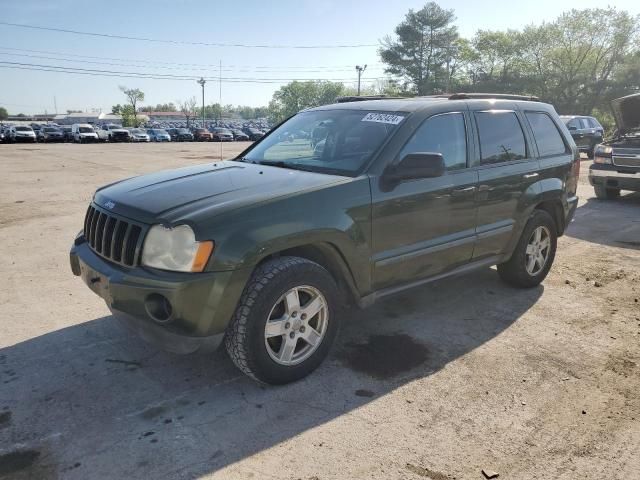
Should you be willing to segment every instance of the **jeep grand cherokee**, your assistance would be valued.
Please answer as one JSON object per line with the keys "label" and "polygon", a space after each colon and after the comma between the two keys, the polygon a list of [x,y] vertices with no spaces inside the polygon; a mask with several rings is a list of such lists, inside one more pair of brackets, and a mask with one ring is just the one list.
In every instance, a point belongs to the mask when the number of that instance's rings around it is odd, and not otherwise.
{"label": "jeep grand cherokee", "polygon": [[517,287],[534,287],[544,280],[555,257],[557,236],[562,235],[575,210],[579,154],[570,134],[552,107],[528,97],[462,94],[445,97],[348,101],[302,111],[232,160],[166,171],[124,180],[97,190],[71,251],[71,270],[107,302],[114,315],[145,337],[177,353],[193,352],[205,343],[224,344],[235,365],[256,380],[276,384],[298,380],[313,371],[327,355],[341,320],[341,306],[349,302],[364,307],[382,297],[475,268],[497,265],[500,278]]}

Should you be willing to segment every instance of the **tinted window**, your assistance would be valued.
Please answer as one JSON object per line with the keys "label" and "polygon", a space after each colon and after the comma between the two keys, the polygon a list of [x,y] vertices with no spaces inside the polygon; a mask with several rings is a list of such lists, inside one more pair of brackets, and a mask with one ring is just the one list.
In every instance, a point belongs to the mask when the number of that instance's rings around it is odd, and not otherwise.
{"label": "tinted window", "polygon": [[400,158],[410,153],[442,153],[447,170],[454,170],[466,167],[467,156],[466,135],[464,116],[460,113],[452,113],[433,116],[428,119],[421,125],[400,153]]}
{"label": "tinted window", "polygon": [[568,119],[564,118],[563,120],[568,128],[570,128],[572,127],[576,129],[580,129],[581,127],[579,121],[580,120],[576,118],[572,118]]}
{"label": "tinted window", "polygon": [[526,116],[532,128],[540,156],[558,155],[566,153],[566,147],[561,135],[552,119],[545,113],[526,112]]}
{"label": "tinted window", "polygon": [[592,117],[588,117],[587,119],[589,124],[591,128],[602,128],[598,121],[594,118]]}
{"label": "tinted window", "polygon": [[526,145],[524,135],[516,114],[513,112],[495,111],[497,112],[477,112],[475,116],[479,132],[479,137],[481,153],[481,164],[487,164],[498,163],[522,159],[526,158]]}
{"label": "tinted window", "polygon": [[587,129],[591,128],[589,125],[588,120],[585,118],[581,118],[580,121],[580,128],[583,129]]}

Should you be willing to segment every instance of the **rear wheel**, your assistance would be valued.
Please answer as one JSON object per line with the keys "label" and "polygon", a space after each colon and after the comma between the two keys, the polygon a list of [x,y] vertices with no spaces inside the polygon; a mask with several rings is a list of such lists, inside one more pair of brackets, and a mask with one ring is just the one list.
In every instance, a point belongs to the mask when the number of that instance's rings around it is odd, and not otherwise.
{"label": "rear wheel", "polygon": [[555,255],[557,243],[557,231],[555,223],[551,216],[544,210],[535,210],[527,223],[510,260],[498,266],[498,272],[502,280],[513,286],[521,288],[530,288],[539,285],[547,275],[552,265]]}
{"label": "rear wheel", "polygon": [[338,296],[335,281],[323,267],[306,259],[295,257],[281,257],[266,262],[255,271],[245,289],[225,337],[225,343],[228,354],[239,369],[256,380],[270,384],[284,384],[301,379],[317,368],[327,355],[338,330]]}
{"label": "rear wheel", "polygon": [[597,185],[593,188],[598,199],[614,199],[620,196],[620,189],[612,188],[607,188],[603,186]]}

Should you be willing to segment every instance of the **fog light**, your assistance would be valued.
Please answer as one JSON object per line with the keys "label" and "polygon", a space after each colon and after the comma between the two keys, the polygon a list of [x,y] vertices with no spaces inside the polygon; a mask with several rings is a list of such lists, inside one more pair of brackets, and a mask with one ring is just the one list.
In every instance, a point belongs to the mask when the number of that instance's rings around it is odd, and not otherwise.
{"label": "fog light", "polygon": [[162,295],[154,293],[147,296],[145,303],[145,308],[148,315],[155,321],[159,323],[168,323],[172,318],[172,307],[170,301]]}

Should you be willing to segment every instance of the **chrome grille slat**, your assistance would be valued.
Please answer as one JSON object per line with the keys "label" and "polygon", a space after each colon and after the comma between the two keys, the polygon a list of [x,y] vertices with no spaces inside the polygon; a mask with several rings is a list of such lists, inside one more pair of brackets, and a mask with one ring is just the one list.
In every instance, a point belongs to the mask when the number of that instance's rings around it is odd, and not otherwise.
{"label": "chrome grille slat", "polygon": [[619,166],[640,167],[640,157],[634,156],[621,156],[613,155],[613,161],[614,165]]}
{"label": "chrome grille slat", "polygon": [[112,262],[129,267],[137,266],[139,260],[146,227],[121,218],[111,213],[97,208],[92,205],[88,209],[85,217],[84,228],[84,235],[91,249],[97,254]]}

